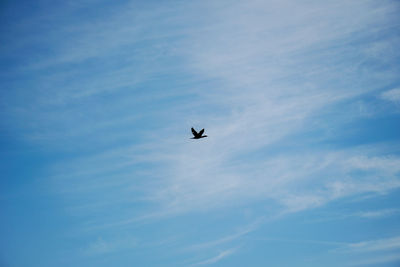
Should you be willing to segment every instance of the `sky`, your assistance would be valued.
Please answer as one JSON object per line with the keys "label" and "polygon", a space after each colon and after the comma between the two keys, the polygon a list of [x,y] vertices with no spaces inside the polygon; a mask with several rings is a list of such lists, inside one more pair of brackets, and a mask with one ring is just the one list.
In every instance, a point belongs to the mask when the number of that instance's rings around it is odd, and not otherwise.
{"label": "sky", "polygon": [[[92,0],[72,1],[7,1],[0,2],[0,266],[10,267],[91,266],[305,266],[376,266],[391,267],[400,265],[400,90],[400,2],[392,0],[337,0],[333,1],[255,0],[185,1],[181,0],[117,1]],[[191,139],[191,127],[204,130],[209,137],[197,140]]]}

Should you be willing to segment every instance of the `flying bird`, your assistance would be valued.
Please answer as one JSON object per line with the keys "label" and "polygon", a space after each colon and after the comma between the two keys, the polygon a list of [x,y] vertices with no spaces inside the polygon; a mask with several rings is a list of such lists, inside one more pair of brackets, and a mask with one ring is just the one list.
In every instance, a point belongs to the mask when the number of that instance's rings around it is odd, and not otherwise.
{"label": "flying bird", "polygon": [[195,132],[197,131],[193,128],[191,128],[192,134],[195,136],[190,139],[198,139],[202,138],[207,137],[207,135],[203,135],[204,131],[204,129],[203,129],[198,132]]}

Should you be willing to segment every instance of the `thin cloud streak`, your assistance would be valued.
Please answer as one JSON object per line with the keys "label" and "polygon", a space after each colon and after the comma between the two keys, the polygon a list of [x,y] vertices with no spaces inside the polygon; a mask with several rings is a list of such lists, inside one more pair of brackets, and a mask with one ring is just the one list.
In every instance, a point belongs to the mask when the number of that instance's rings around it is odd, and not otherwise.
{"label": "thin cloud streak", "polygon": [[393,254],[385,255],[381,256],[371,257],[365,260],[361,260],[357,261],[347,264],[347,266],[368,266],[372,265],[383,264],[393,262],[399,262],[400,260],[400,255],[397,253]]}
{"label": "thin cloud streak", "polygon": [[367,241],[349,244],[345,250],[353,252],[360,252],[360,253],[377,251],[386,250],[396,250],[400,249],[400,236],[396,236],[396,237]]}
{"label": "thin cloud streak", "polygon": [[358,216],[364,218],[378,218],[390,216],[400,213],[400,209],[382,209],[384,210],[371,211],[367,211],[359,212],[353,215]]}
{"label": "thin cloud streak", "polygon": [[250,233],[254,231],[263,223],[265,223],[266,219],[264,218],[260,218],[251,224],[243,227],[238,231],[236,233],[226,236],[222,238],[207,242],[199,244],[194,244],[187,248],[184,249],[186,250],[201,250],[206,249],[220,245],[226,243],[228,243],[243,237]]}
{"label": "thin cloud streak", "polygon": [[206,265],[213,264],[229,256],[235,252],[237,250],[235,249],[229,249],[221,252],[216,256],[206,260],[190,265],[191,266],[195,266]]}
{"label": "thin cloud streak", "polygon": [[384,92],[381,94],[381,98],[385,100],[390,101],[397,103],[400,103],[400,88],[395,88]]}

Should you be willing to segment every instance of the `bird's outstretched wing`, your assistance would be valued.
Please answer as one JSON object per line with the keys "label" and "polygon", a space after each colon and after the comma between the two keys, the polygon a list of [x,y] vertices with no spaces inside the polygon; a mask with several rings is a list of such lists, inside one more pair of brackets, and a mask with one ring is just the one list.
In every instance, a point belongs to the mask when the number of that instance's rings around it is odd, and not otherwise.
{"label": "bird's outstretched wing", "polygon": [[201,130],[200,130],[198,134],[201,136],[203,135],[204,131],[204,129],[203,129]]}
{"label": "bird's outstretched wing", "polygon": [[191,128],[191,130],[193,134],[195,137],[199,135],[198,134],[194,128]]}

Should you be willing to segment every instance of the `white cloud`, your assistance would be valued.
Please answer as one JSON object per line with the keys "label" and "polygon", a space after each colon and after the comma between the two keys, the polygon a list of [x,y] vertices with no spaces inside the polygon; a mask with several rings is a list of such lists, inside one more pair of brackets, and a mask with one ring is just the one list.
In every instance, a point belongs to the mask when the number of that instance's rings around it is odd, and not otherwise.
{"label": "white cloud", "polygon": [[[363,150],[357,151],[314,152],[307,155],[288,155],[252,161],[251,164],[244,162],[235,162],[235,166],[225,165],[219,162],[229,162],[229,157],[224,159],[218,154],[219,148],[218,144],[212,144],[212,148],[205,150],[203,145],[200,154],[207,155],[208,159],[199,159],[191,158],[191,148],[186,148],[187,152],[176,152],[177,156],[181,153],[187,154],[180,159],[169,161],[174,171],[174,175],[166,179],[165,184],[155,197],[160,198],[160,202],[166,204],[166,208],[172,211],[215,208],[228,205],[234,199],[239,198],[243,201],[267,199],[276,201],[282,205],[286,211],[298,211],[322,205],[331,200],[363,193],[384,193],[391,189],[399,187],[400,183],[396,174],[399,170],[400,158],[383,158],[359,156],[363,154]],[[232,144],[236,138],[232,135]],[[369,172],[362,172],[368,167]],[[355,175],[356,171],[362,173]]]}
{"label": "white cloud", "polygon": [[96,242],[91,243],[85,251],[86,254],[97,254],[108,253],[114,250],[113,246],[106,242],[100,237],[95,241]]}
{"label": "white cloud", "polygon": [[91,243],[85,248],[84,247],[83,252],[84,254],[89,256],[101,254],[106,254],[116,252],[122,250],[132,249],[136,247],[137,247],[138,242],[137,240],[133,238],[129,238],[125,237],[121,239],[115,239],[106,241],[102,237],[98,237],[97,240]]}
{"label": "white cloud", "polygon": [[352,260],[348,262],[347,266],[354,266],[379,264],[398,261],[400,260],[399,254],[400,250],[400,236],[393,236],[393,237],[371,240],[352,243],[345,244],[339,246],[339,248],[332,250],[336,252],[345,253],[351,255]]}
{"label": "white cloud", "polygon": [[216,256],[208,259],[191,265],[192,266],[206,265],[213,264],[229,256],[235,252],[237,250],[235,249],[229,249],[221,252]]}
{"label": "white cloud", "polygon": [[381,98],[385,100],[390,101],[397,103],[400,102],[400,88],[397,88],[393,89],[386,91],[381,94]]}
{"label": "white cloud", "polygon": [[217,246],[223,244],[228,243],[243,237],[252,232],[256,230],[260,225],[261,224],[265,222],[267,220],[264,218],[260,218],[251,224],[246,226],[239,230],[234,233],[224,237],[214,240],[203,243],[191,245],[190,247],[185,248],[185,250],[192,250],[196,251],[197,250],[208,249],[208,248]]}
{"label": "white cloud", "polygon": [[393,254],[389,254],[380,256],[370,257],[367,258],[367,259],[351,262],[353,263],[348,264],[348,266],[365,266],[382,264],[392,262],[396,262],[400,261],[400,255],[397,253]]}
{"label": "white cloud", "polygon": [[370,252],[374,251],[391,250],[395,250],[400,249],[400,236],[395,236],[397,237],[394,237],[369,241],[365,241],[356,243],[349,244],[346,248],[350,251],[359,252]]}
{"label": "white cloud", "polygon": [[384,210],[369,211],[365,211],[356,213],[355,216],[358,216],[364,218],[377,218],[390,216],[396,214],[400,213],[400,209],[382,209]]}

